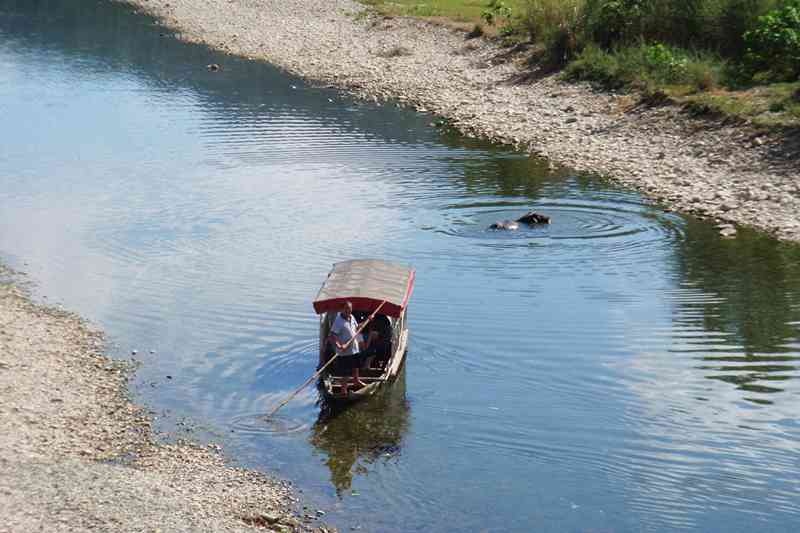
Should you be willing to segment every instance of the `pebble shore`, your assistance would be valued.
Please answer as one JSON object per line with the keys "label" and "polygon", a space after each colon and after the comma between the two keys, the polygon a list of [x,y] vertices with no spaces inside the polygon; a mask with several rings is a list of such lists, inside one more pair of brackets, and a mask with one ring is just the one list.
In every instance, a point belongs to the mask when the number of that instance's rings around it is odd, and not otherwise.
{"label": "pebble shore", "polygon": [[103,356],[104,338],[73,314],[32,303],[25,293],[12,283],[0,283],[0,522],[0,533],[109,531],[114,532],[253,532],[334,531],[294,512],[298,502],[289,485],[258,473],[227,465],[218,445],[201,446],[181,439],[175,444],[160,444],[154,436],[149,415],[128,399],[127,385],[132,366]]}
{"label": "pebble shore", "polygon": [[393,101],[437,114],[463,133],[507,143],[547,158],[552,164],[601,175],[637,189],[666,207],[716,220],[722,234],[735,235],[735,225],[751,226],[786,240],[800,241],[800,140],[787,135],[765,134],[751,127],[692,117],[677,106],[642,104],[633,96],[594,92],[588,85],[562,83],[555,74],[538,76],[521,63],[526,55],[482,38],[468,39],[464,32],[413,19],[380,17],[352,0],[114,0],[129,3],[178,33],[179,38],[242,56],[266,61],[325,86],[340,88],[364,98]]}

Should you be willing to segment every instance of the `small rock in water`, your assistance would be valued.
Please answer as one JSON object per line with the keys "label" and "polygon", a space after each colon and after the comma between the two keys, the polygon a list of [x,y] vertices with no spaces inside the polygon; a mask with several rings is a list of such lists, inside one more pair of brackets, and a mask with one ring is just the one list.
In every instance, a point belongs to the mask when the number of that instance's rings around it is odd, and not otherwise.
{"label": "small rock in water", "polygon": [[215,72],[220,70],[221,68],[218,64],[215,63],[207,65],[207,70],[211,72]]}
{"label": "small rock in water", "polygon": [[729,238],[733,237],[737,234],[737,230],[733,227],[731,226],[729,227],[725,227],[719,230],[720,235],[725,238]]}
{"label": "small rock in water", "polygon": [[137,355],[138,353],[138,351],[136,350],[132,350],[132,355]]}

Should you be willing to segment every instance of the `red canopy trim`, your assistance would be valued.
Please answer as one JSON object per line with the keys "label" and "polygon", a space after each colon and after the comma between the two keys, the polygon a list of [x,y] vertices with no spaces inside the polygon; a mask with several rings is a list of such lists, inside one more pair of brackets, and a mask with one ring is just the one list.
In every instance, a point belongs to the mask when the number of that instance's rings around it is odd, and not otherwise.
{"label": "red canopy trim", "polygon": [[408,303],[412,293],[415,279],[415,272],[412,268],[376,260],[356,260],[335,264],[312,306],[318,314],[340,310],[346,301],[351,301],[354,310],[371,313],[375,311],[385,298],[386,302],[380,310],[380,314],[399,318]]}

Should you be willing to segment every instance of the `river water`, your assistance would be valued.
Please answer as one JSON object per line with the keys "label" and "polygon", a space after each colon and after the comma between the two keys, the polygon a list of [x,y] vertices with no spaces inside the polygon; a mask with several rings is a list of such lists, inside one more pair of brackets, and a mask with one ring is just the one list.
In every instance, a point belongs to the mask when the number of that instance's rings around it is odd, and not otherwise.
{"label": "river water", "polygon": [[[132,386],[136,398],[152,409],[161,432],[222,443],[232,461],[290,479],[330,524],[367,531],[790,531],[800,520],[800,380],[800,249],[745,231],[736,240],[720,240],[710,224],[663,212],[638,194],[569,170],[549,171],[545,162],[430,125],[436,118],[395,107],[360,103],[331,90],[316,88],[263,63],[235,59],[180,41],[129,8],[95,0],[0,1],[0,250],[5,261],[28,272],[39,297],[78,311],[107,331],[118,357],[135,355],[141,366]],[[262,415],[315,371],[318,325],[310,303],[333,262],[356,257],[377,257],[415,265],[418,282],[410,307],[410,346],[404,375],[387,393],[331,418],[322,414],[312,387],[283,409],[280,423],[266,424]],[[553,225],[510,233],[487,231],[488,224],[529,210],[550,214]]]}

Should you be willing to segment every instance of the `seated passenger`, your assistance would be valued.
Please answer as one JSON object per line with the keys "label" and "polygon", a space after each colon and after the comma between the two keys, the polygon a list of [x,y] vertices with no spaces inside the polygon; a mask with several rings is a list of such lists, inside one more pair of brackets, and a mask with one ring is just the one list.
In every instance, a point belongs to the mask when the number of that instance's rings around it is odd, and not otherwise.
{"label": "seated passenger", "polygon": [[[366,385],[359,379],[359,370],[365,362],[366,352],[372,343],[378,336],[378,332],[372,331],[366,339],[360,333],[356,335],[359,325],[352,313],[352,302],[346,301],[334,320],[330,333],[329,340],[334,347],[337,355],[332,371],[335,376],[346,376],[352,371],[352,378],[350,384],[357,389]],[[343,392],[347,391],[346,385]]]}
{"label": "seated passenger", "polygon": [[370,357],[367,358],[367,367],[376,370],[383,370],[385,366],[392,354],[391,347],[391,326],[388,318],[384,315],[378,315],[370,327],[374,329],[376,335],[370,346],[369,353]]}

